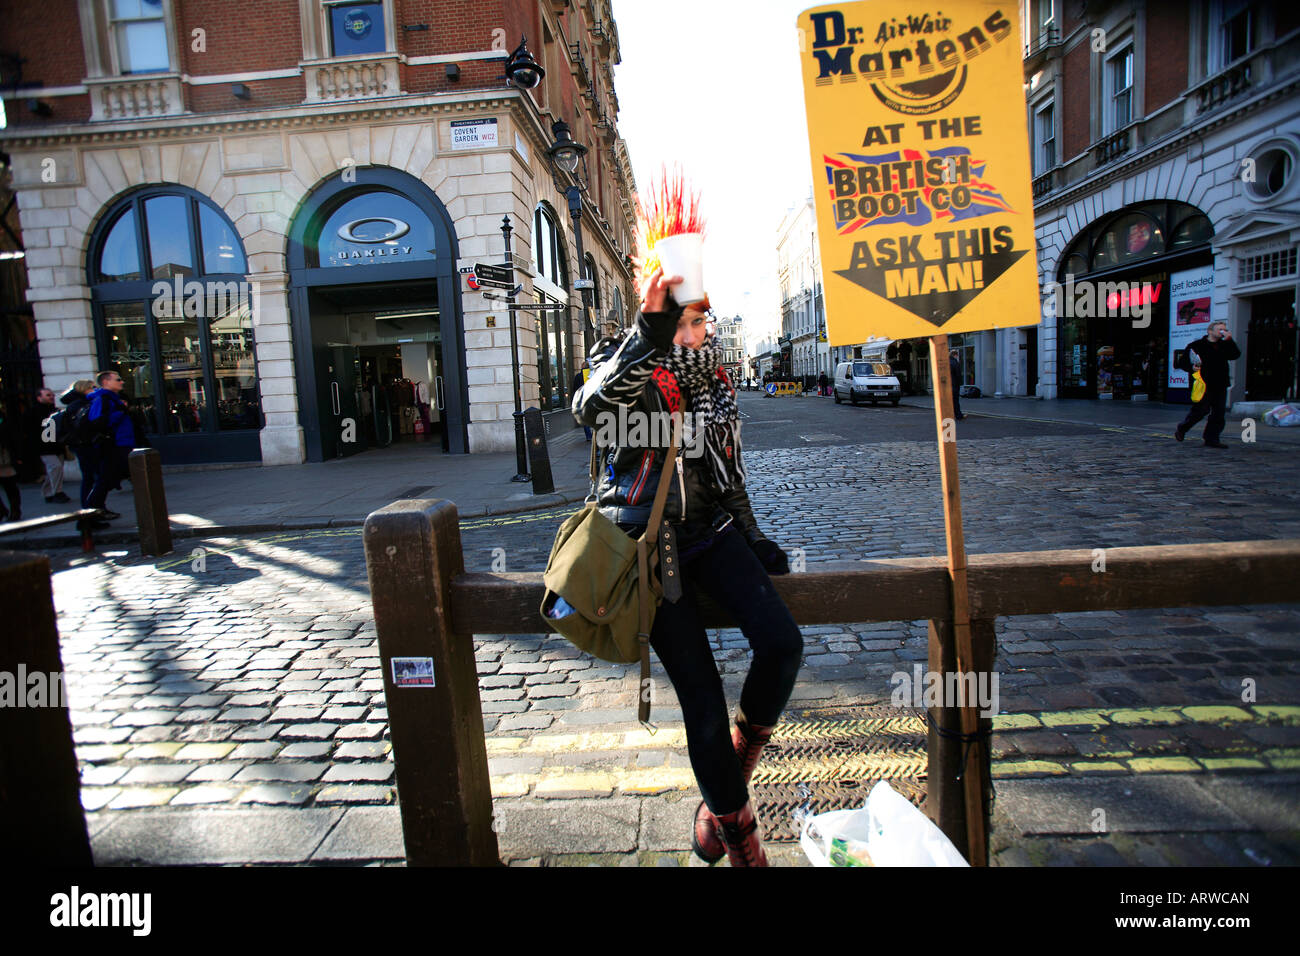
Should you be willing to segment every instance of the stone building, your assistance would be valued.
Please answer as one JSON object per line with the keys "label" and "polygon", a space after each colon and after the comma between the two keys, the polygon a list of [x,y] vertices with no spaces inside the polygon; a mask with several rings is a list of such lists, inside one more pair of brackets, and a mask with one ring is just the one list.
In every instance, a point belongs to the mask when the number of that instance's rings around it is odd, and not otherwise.
{"label": "stone building", "polygon": [[1225,320],[1245,354],[1235,365],[1230,401],[1264,408],[1296,395],[1297,243],[1300,239],[1300,189],[1295,172],[1300,155],[1300,9],[1293,4],[1220,0],[1081,3],[1077,0],[1026,0],[1022,6],[1026,45],[1024,61],[1040,278],[1044,287],[1042,326],[983,333],[978,365],[995,371],[998,392],[1047,397],[1186,402],[1187,376],[1173,367],[1175,356],[1213,320]]}
{"label": "stone building", "polygon": [[810,194],[791,206],[779,226],[777,236],[777,265],[781,300],[780,373],[800,380],[809,376],[815,379],[820,372],[833,373],[832,359],[827,341],[820,254],[817,243],[815,210]]}
{"label": "stone building", "polygon": [[[2,0],[1,87],[8,124],[0,139],[17,198],[27,287],[44,380],[55,389],[107,367],[120,371],[168,462],[260,461],[269,465],[326,459],[396,443],[427,451],[476,452],[512,449],[516,368],[522,406],[539,406],[565,428],[573,373],[604,318],[630,319],[633,179],[625,145],[618,135],[613,71],[620,47],[608,0],[373,0],[348,4],[329,0],[50,0],[42,4]],[[512,351],[510,312],[469,285],[462,271],[476,263],[503,264],[505,216],[513,230],[512,261],[520,302],[547,302],[559,309],[517,312],[517,344]],[[548,155],[558,120],[588,152],[576,175],[554,169]],[[523,39],[545,74],[533,89],[507,78],[506,59]]]}

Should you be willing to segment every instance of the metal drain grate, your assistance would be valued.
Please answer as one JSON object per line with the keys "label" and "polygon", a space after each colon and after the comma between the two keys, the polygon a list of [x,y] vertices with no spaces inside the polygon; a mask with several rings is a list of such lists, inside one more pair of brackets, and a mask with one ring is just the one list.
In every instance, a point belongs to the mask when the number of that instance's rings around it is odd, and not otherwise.
{"label": "metal drain grate", "polygon": [[817,813],[862,806],[875,782],[884,779],[920,808],[926,799],[926,727],[923,713],[882,705],[810,709],[786,715],[765,749],[749,786],[765,842],[790,843],[798,840],[795,812]]}

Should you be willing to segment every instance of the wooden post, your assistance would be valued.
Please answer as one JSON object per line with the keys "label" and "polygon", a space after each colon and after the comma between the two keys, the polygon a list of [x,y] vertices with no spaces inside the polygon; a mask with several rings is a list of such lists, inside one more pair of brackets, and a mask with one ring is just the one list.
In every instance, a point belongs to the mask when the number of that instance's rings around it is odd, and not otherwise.
{"label": "wooden post", "polygon": [[156,556],[171,553],[173,547],[162,475],[160,453],[154,448],[133,449],[129,457],[129,470],[134,493],[134,500],[142,554]]}
{"label": "wooden post", "polygon": [[[991,772],[991,751],[982,743],[973,745],[971,754],[957,736],[963,733],[960,709],[955,707],[929,707],[927,751],[928,764],[926,809],[931,818],[958,848],[969,846],[964,785],[963,765],[967,757],[982,768],[982,780],[989,781]],[[958,671],[955,632],[950,620],[930,620],[928,670],[939,675]],[[995,642],[993,620],[976,620],[970,622],[974,662],[977,673],[991,672],[995,654]],[[979,816],[987,830],[989,804],[986,790]],[[979,727],[982,734],[992,733],[992,718],[980,716]],[[987,860],[970,859],[971,865],[985,865]]]}
{"label": "wooden post", "polygon": [[5,637],[0,642],[0,859],[19,866],[91,866],[92,858],[84,813],[80,801],[80,781],[65,691],[48,557],[23,552],[0,552],[0,594],[5,594]]}
{"label": "wooden post", "polygon": [[386,695],[407,861],[410,866],[498,865],[497,839],[492,827],[492,802],[472,634],[456,631],[450,613],[450,581],[464,572],[456,505],[442,500],[403,500],[372,513],[364,524],[365,552]]}
{"label": "wooden post", "polygon": [[[948,343],[945,334],[930,337],[930,352],[937,434],[939,445],[948,564],[952,587],[952,617],[957,670],[960,674],[976,671],[973,655],[966,557],[962,524],[960,491]],[[984,865],[986,861],[986,835],[984,823],[984,780],[982,772],[981,745],[966,747],[967,759],[962,773],[967,835],[967,859],[973,865]],[[974,701],[967,701],[971,706],[961,707],[961,729],[966,736],[976,734],[979,727],[978,709]]]}

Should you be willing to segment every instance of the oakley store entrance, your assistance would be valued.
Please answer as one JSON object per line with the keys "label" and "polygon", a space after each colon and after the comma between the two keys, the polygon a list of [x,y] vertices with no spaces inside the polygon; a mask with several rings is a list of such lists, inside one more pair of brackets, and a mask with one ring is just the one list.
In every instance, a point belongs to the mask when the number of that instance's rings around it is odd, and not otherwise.
{"label": "oakley store entrance", "polygon": [[1179,351],[1203,333],[1210,319],[1213,285],[1212,227],[1209,219],[1194,206],[1172,200],[1134,205],[1089,225],[1067,248],[1058,271],[1056,301],[1059,395],[1063,398],[1185,402],[1190,399],[1185,374],[1173,368]]}
{"label": "oakley store entrance", "polygon": [[309,460],[330,460],[378,448],[409,447],[412,454],[467,451],[467,392],[454,232],[444,207],[430,189],[408,175],[388,168],[356,169],[354,183],[335,178],[312,193],[297,214],[289,236],[290,295],[301,421]]}

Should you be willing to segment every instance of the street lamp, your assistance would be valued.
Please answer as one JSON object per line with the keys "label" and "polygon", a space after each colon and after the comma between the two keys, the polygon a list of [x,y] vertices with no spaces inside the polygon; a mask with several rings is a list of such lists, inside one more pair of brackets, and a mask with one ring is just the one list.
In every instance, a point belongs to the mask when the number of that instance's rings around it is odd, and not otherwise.
{"label": "street lamp", "polygon": [[[513,391],[514,389],[514,421],[517,468],[516,475],[511,478],[513,482],[529,482],[532,476],[528,473],[522,403],[520,369],[518,357],[516,311],[514,307],[515,294],[512,290],[506,297],[509,322]],[[513,270],[512,244],[511,239],[513,231],[508,214],[503,217],[501,231],[504,239],[505,265]]]}
{"label": "street lamp", "polygon": [[521,36],[521,43],[510,55],[505,63],[506,78],[519,89],[534,89],[539,85],[545,74],[544,68],[536,61],[526,45],[526,37]]}
{"label": "street lamp", "polygon": [[[561,119],[552,124],[552,131],[555,141],[547,151],[552,170],[553,180],[557,190],[565,195],[573,224],[578,264],[578,276],[573,285],[579,291],[581,298],[584,335],[584,342],[592,330],[589,316],[588,293],[594,282],[585,275],[586,266],[581,227],[582,205],[582,193],[587,190],[588,172],[585,159],[588,148],[572,139],[569,126]],[[572,180],[572,184],[562,183],[561,170]]]}

